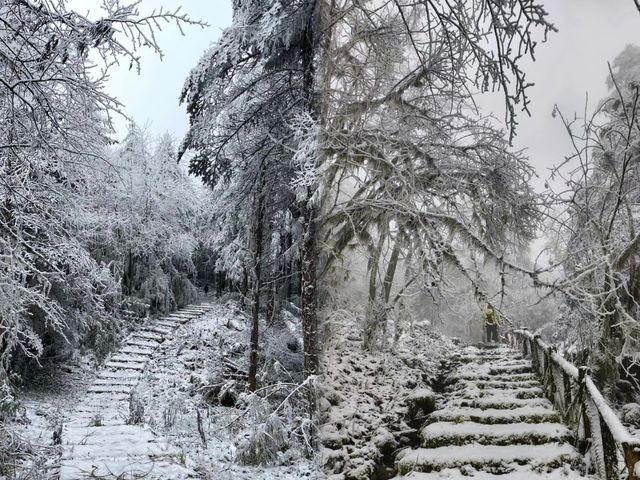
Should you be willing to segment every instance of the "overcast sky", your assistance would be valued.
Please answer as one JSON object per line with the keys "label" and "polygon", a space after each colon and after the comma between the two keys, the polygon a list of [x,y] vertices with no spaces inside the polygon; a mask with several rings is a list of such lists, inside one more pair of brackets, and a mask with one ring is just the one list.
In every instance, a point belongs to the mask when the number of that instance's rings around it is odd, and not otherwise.
{"label": "overcast sky", "polygon": [[[593,104],[606,94],[607,62],[613,60],[627,43],[640,43],[640,15],[635,8],[633,0],[545,0],[551,19],[560,31],[551,35],[548,42],[538,46],[536,63],[527,64],[528,79],[536,84],[530,91],[532,117],[521,115],[516,147],[525,148],[541,176],[538,187],[547,175],[547,169],[570,152],[570,146],[559,120],[550,116],[556,102],[567,116],[583,111],[586,91]],[[231,0],[142,0],[140,7],[141,11],[149,11],[162,5],[170,9],[182,6],[183,11],[210,24],[208,29],[193,27],[186,29],[186,36],[181,36],[177,29],[167,26],[159,36],[159,41],[164,50],[165,57],[162,62],[152,54],[144,54],[141,76],[124,68],[113,72],[108,89],[125,104],[129,115],[139,123],[150,122],[152,130],[158,133],[169,131],[180,140],[187,129],[187,118],[183,107],[178,105],[178,98],[185,78],[207,47],[219,37],[221,30],[231,23]],[[503,118],[502,98],[488,97],[480,102]],[[74,0],[87,10],[98,4],[100,0]],[[119,129],[121,134],[127,124],[121,121]]]}

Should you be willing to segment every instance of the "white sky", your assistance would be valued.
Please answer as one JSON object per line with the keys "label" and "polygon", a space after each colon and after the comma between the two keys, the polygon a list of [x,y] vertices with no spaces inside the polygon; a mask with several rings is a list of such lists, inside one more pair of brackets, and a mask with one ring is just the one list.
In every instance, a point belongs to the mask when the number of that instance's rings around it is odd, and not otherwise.
{"label": "white sky", "polygon": [[[140,14],[148,13],[163,6],[165,10],[172,11],[181,6],[181,12],[192,18],[203,21],[209,24],[208,28],[189,26],[184,27],[184,37],[175,25],[164,24],[157,38],[164,55],[163,60],[149,50],[140,52],[142,63],[140,76],[134,69],[129,72],[128,65],[110,69],[110,79],[107,85],[108,93],[118,98],[125,107],[127,115],[141,125],[149,124],[151,131],[158,134],[169,131],[179,142],[187,131],[188,119],[185,108],[178,103],[180,93],[186,77],[208,47],[218,39],[223,28],[231,25],[231,0],[142,0],[139,6]],[[69,4],[81,13],[90,12],[90,17],[99,17],[102,0],[70,0]],[[116,123],[117,137],[121,138],[126,132],[128,121],[121,118]],[[124,0],[123,4],[132,2],[135,0]]]}
{"label": "white sky", "polygon": [[[557,103],[566,116],[583,111],[586,91],[593,105],[606,94],[607,61],[612,61],[625,45],[631,43],[640,44],[640,15],[635,8],[633,0],[545,0],[552,21],[561,31],[550,36],[548,43],[538,45],[537,61],[527,65],[528,80],[536,84],[529,92],[531,99],[531,118],[521,113],[516,148],[527,148],[531,161],[539,171],[541,179],[535,184],[540,187],[549,167],[558,162],[570,152],[570,146],[559,119],[551,118],[552,107]],[[126,107],[128,114],[140,124],[150,123],[152,131],[159,133],[170,131],[179,141],[186,131],[188,123],[184,107],[178,106],[178,98],[185,78],[207,47],[218,39],[222,29],[231,23],[231,0],[142,0],[140,7],[141,12],[148,12],[161,5],[172,10],[182,5],[182,11],[211,25],[208,29],[187,26],[184,38],[175,27],[167,26],[158,38],[166,56],[162,62],[151,53],[144,53],[141,76],[124,68],[113,72],[108,85],[109,92],[119,98]],[[503,115],[502,97],[494,95],[481,100],[480,104],[492,110],[502,119]],[[101,0],[72,0],[82,10],[95,9]],[[123,134],[127,123],[123,121],[118,126],[119,134]]]}
{"label": "white sky", "polygon": [[[536,52],[536,62],[528,63],[526,69],[528,80],[536,85],[529,90],[531,118],[521,113],[518,119],[520,124],[514,146],[518,148],[526,148],[531,161],[541,177],[533,184],[540,190],[549,173],[548,169],[571,153],[571,144],[559,118],[553,119],[551,113],[556,103],[565,117],[572,118],[576,112],[583,117],[586,96],[588,92],[590,106],[594,105],[608,92],[605,83],[608,73],[607,62],[612,62],[625,45],[632,43],[640,44],[640,14],[636,9],[633,0],[543,0],[552,21],[560,31],[550,35],[547,43],[538,45]],[[493,96],[480,101],[482,105],[489,107],[502,119],[504,115],[503,97]]]}

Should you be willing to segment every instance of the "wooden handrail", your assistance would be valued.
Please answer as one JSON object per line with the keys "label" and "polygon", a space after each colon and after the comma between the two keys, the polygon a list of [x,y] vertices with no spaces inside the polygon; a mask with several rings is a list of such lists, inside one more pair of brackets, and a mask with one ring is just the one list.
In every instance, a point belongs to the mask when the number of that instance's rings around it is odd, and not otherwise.
{"label": "wooden handrail", "polygon": [[[557,353],[554,348],[544,342],[539,335],[534,335],[526,329],[512,330],[511,342],[522,349],[525,355],[531,356],[534,367],[542,378],[546,394],[562,414],[566,423],[575,430],[576,445],[582,452],[590,454],[599,476],[602,480],[619,480],[623,478],[630,480],[640,480],[640,439],[632,436],[622,424],[595,385],[587,367],[576,367]],[[621,477],[619,473],[619,460],[624,461],[626,475]]]}

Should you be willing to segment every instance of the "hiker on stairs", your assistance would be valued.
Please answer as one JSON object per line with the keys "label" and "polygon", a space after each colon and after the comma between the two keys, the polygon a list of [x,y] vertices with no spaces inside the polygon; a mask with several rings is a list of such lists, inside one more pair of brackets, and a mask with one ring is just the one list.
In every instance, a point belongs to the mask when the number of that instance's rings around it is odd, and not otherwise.
{"label": "hiker on stairs", "polygon": [[488,343],[492,341],[499,342],[498,329],[498,317],[496,312],[493,306],[489,302],[483,312],[484,320],[484,325],[486,332],[486,342]]}

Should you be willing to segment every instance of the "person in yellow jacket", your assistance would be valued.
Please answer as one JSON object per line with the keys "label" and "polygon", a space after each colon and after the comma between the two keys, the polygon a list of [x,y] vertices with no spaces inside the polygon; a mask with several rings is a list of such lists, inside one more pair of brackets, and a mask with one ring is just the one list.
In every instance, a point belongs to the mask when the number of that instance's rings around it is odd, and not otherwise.
{"label": "person in yellow jacket", "polygon": [[489,342],[494,341],[499,343],[498,330],[499,325],[498,320],[498,316],[493,306],[489,302],[483,312],[484,320],[484,326],[486,330],[486,341]]}

